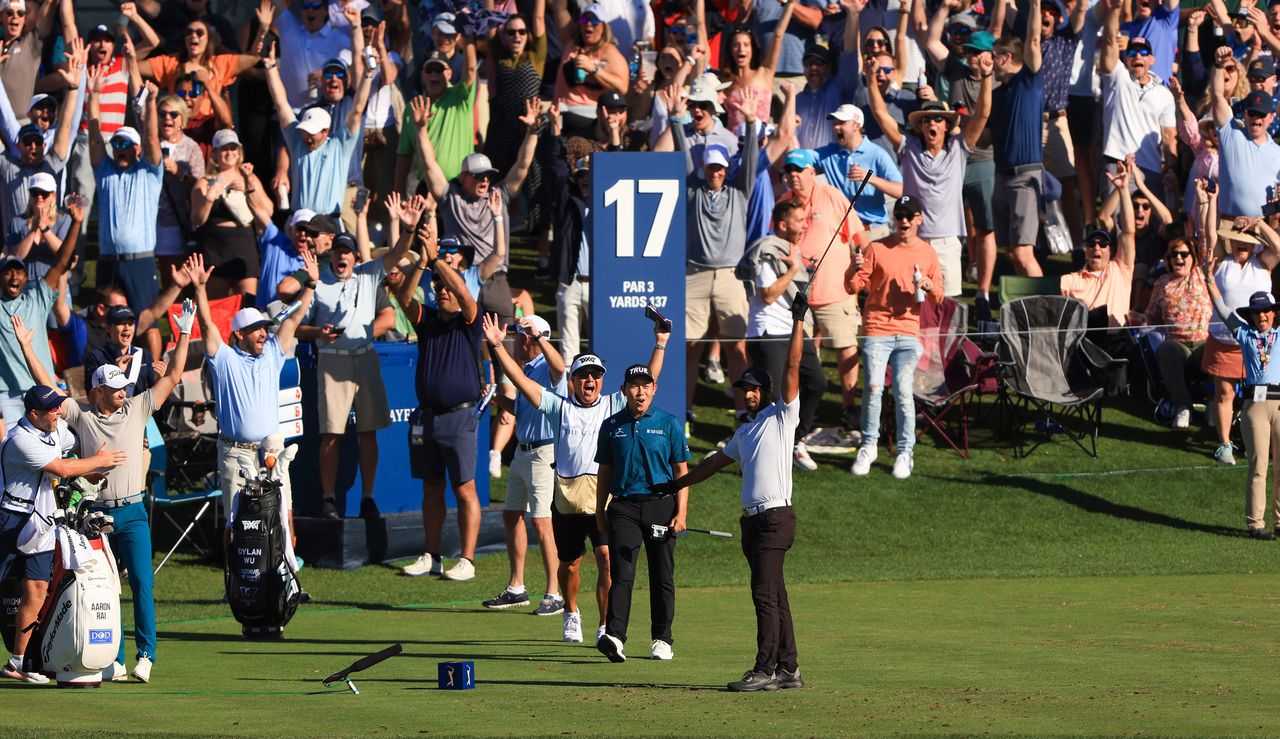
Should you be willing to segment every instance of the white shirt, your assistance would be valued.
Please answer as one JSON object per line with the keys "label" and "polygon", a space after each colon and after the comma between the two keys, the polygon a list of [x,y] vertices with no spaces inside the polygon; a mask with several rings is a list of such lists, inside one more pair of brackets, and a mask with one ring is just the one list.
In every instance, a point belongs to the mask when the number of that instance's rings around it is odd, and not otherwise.
{"label": "white shirt", "polygon": [[1113,71],[1102,79],[1102,100],[1104,120],[1104,156],[1123,161],[1130,153],[1135,154],[1137,166],[1145,170],[1159,173],[1162,169],[1161,129],[1175,127],[1175,100],[1161,79],[1152,73],[1146,86],[1134,80],[1126,67],[1118,61]]}
{"label": "white shirt", "polygon": [[0,477],[3,483],[4,497],[0,501],[0,505],[7,510],[22,513],[33,512],[18,536],[19,551],[24,554],[36,554],[51,550],[54,544],[52,515],[55,507],[53,487],[54,476],[43,470],[48,464],[62,458],[76,446],[76,441],[65,421],[59,418],[52,434],[40,431],[25,417],[11,428],[8,435],[0,447]]}
{"label": "white shirt", "polygon": [[763,289],[768,287],[780,278],[768,262],[761,259],[755,282],[756,291],[750,296],[747,337],[753,338],[765,335],[774,336],[790,336],[792,328],[792,320],[789,301],[785,293],[766,306],[762,298]]}
{"label": "white shirt", "polygon": [[556,430],[555,453],[557,475],[566,478],[597,474],[599,465],[595,460],[600,427],[607,418],[622,410],[626,404],[625,397],[620,392],[599,398],[595,404],[586,407],[578,405],[575,399],[566,398],[544,388],[539,409],[552,423]]}
{"label": "white shirt", "polygon": [[278,57],[279,71],[290,104],[295,112],[316,101],[312,96],[307,76],[312,72],[321,70],[325,61],[332,58],[340,58],[350,66],[353,60],[350,45],[350,34],[327,23],[314,33],[308,32],[298,17],[291,12],[285,12],[279,16],[276,26],[280,42],[280,48]]}
{"label": "white shirt", "polygon": [[[1248,305],[1250,296],[1256,292],[1270,292],[1272,285],[1270,273],[1254,255],[1243,266],[1231,259],[1222,261],[1215,270],[1214,278],[1226,307],[1231,310]],[[1220,319],[1214,310],[1209,329],[1213,338],[1231,345],[1237,344],[1232,332]]]}
{"label": "white shirt", "polygon": [[1097,0],[1089,0],[1090,8],[1086,13],[1080,36],[1080,41],[1077,45],[1073,57],[1068,94],[1072,96],[1090,96],[1096,99],[1100,92],[1101,85],[1096,63],[1098,44],[1101,35],[1102,27],[1094,11]]}
{"label": "white shirt", "polygon": [[795,433],[799,423],[799,395],[788,404],[779,399],[758,414],[751,422],[739,427],[722,450],[723,454],[741,463],[743,474],[742,503],[744,508],[772,501],[784,501],[789,505],[792,498],[792,452],[795,441]]}
{"label": "white shirt", "polygon": [[[379,75],[375,78],[372,90],[367,103],[363,124],[366,129],[380,129],[395,125],[396,118],[392,103],[392,89],[394,85],[387,85],[379,70]],[[401,57],[394,51],[389,51],[389,58],[396,67],[402,71],[404,66]]]}
{"label": "white shirt", "polygon": [[609,24],[616,45],[624,56],[630,57],[634,43],[641,40],[654,38],[656,32],[654,15],[650,4],[644,0],[602,0],[599,4],[602,10],[601,20]]}

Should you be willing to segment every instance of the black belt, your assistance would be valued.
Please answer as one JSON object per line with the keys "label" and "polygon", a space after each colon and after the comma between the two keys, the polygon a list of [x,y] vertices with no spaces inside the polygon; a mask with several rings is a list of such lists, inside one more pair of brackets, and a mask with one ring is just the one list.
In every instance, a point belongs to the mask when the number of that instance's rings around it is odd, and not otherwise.
{"label": "black belt", "polygon": [[588,283],[590,280],[590,276],[586,275],[575,275],[575,281],[584,283]]}
{"label": "black belt", "polygon": [[154,257],[154,251],[149,251],[140,253],[108,255],[100,255],[99,260],[116,261],[134,261],[142,259]]}
{"label": "black belt", "polygon": [[522,452],[528,452],[551,444],[555,441],[552,439],[530,443],[517,443],[517,449]]}
{"label": "black belt", "polygon": [[1043,168],[1043,164],[1036,163],[1004,168],[996,168],[997,173],[1004,176],[1017,176],[1034,172],[1040,172]]}
{"label": "black belt", "polygon": [[617,496],[617,498],[624,501],[637,502],[649,502],[663,499],[671,496],[673,494],[667,493],[669,494],[653,494],[627,495]]}
{"label": "black belt", "polygon": [[19,498],[6,492],[3,493],[2,500],[5,501],[12,501],[28,506],[34,506],[34,499],[28,500],[29,499]]}
{"label": "black belt", "polygon": [[438,408],[427,408],[427,411],[432,415],[439,416],[473,407],[475,404],[475,400],[470,400],[450,407]]}
{"label": "black belt", "polygon": [[239,441],[225,436],[219,435],[217,440],[235,448],[244,449],[252,449],[256,450],[260,445],[260,443]]}

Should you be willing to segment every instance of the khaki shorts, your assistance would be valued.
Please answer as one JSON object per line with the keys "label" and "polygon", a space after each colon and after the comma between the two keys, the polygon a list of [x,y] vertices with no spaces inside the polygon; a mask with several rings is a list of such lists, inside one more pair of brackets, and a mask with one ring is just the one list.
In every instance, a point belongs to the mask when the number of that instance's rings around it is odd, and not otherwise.
{"label": "khaki shorts", "polygon": [[962,294],[962,268],[961,259],[963,247],[959,238],[955,236],[927,239],[936,251],[942,274],[944,286],[944,293],[946,297],[955,297]]}
{"label": "khaki shorts", "polygon": [[555,444],[546,444],[528,451],[517,450],[512,460],[509,470],[504,510],[526,512],[534,519],[551,517],[551,506],[555,488],[555,475],[552,467],[555,457]]}
{"label": "khaki shorts", "polygon": [[1066,116],[1062,115],[1051,121],[1046,118],[1042,134],[1043,161],[1046,170],[1059,179],[1072,178],[1076,177],[1074,150],[1073,143]]}
{"label": "khaki shorts", "polygon": [[320,414],[320,434],[344,434],[354,404],[357,432],[375,431],[390,426],[390,413],[381,373],[381,367],[376,351],[371,350],[357,355],[343,355],[321,352],[318,359],[318,406]]}
{"label": "khaki shorts", "polygon": [[712,310],[715,314],[719,337],[730,339],[745,338],[748,301],[744,284],[735,276],[733,268],[704,269],[690,266],[686,272],[686,340],[704,339],[708,332]]}
{"label": "khaki shorts", "polygon": [[850,297],[844,300],[821,306],[812,306],[815,333],[820,337],[820,345],[836,349],[843,349],[857,346],[857,335],[861,320],[856,298]]}

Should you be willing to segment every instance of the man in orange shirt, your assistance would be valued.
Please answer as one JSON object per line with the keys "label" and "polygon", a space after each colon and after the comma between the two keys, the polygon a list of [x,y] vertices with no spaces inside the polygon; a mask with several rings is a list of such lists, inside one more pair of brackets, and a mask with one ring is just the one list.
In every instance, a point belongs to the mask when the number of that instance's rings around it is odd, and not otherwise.
{"label": "man in orange shirt", "polygon": [[852,266],[845,272],[844,287],[852,297],[865,288],[863,353],[866,357],[862,411],[862,442],[851,470],[854,475],[866,475],[877,456],[881,399],[886,366],[892,365],[898,440],[898,452],[893,469],[894,478],[907,479],[913,470],[915,413],[913,396],[914,370],[923,350],[920,340],[920,305],[926,298],[936,303],[944,298],[944,285],[935,249],[917,234],[923,220],[921,203],[913,196],[902,196],[893,208],[894,236],[870,244],[866,251],[855,253]]}
{"label": "man in orange shirt", "polygon": [[796,199],[803,203],[807,230],[799,244],[804,265],[811,270],[817,265],[828,245],[832,245],[821,270],[813,275],[809,297],[816,335],[835,350],[843,400],[845,425],[852,429],[858,370],[857,331],[860,321],[856,298],[844,291],[843,276],[849,268],[852,250],[868,243],[865,227],[842,192],[834,186],[816,181],[817,153],[809,149],[796,149],[787,153],[784,162],[784,179],[789,188],[777,201]]}

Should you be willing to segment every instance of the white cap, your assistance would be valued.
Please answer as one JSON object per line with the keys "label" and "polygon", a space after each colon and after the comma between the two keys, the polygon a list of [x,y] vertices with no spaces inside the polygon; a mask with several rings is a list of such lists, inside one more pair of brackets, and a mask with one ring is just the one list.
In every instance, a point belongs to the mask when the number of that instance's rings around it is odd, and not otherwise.
{"label": "white cap", "polygon": [[593,15],[602,20],[604,19],[604,10],[602,5],[598,3],[591,3],[584,7],[579,15],[579,17],[587,15]]}
{"label": "white cap", "polygon": [[123,126],[115,131],[112,135],[110,139],[123,139],[128,141],[134,145],[141,145],[141,138],[137,130],[129,126]]}
{"label": "white cap", "polygon": [[114,364],[104,364],[96,369],[93,374],[91,380],[90,387],[95,388],[104,385],[114,390],[118,390],[127,387],[130,383],[127,376]]}
{"label": "white cap", "polygon": [[297,129],[310,135],[315,135],[330,128],[332,121],[330,114],[320,107],[313,107],[306,110],[297,123]]}
{"label": "white cap", "polygon": [[301,208],[294,211],[287,223],[288,227],[292,227],[305,222],[309,221],[317,215],[315,212],[309,209]]}
{"label": "white cap", "polygon": [[57,192],[57,184],[55,178],[47,172],[37,172],[27,179],[26,186],[26,190],[39,190],[43,192],[50,193]]}
{"label": "white cap", "polygon": [[538,334],[545,338],[549,338],[551,334],[551,328],[548,322],[540,316],[534,315],[527,316],[534,326]]}
{"label": "white cap", "polygon": [[723,114],[725,110],[719,101],[719,97],[715,88],[711,85],[706,83],[700,78],[692,87],[691,91],[688,98],[689,102],[705,102],[712,103],[717,114]]}
{"label": "white cap", "polygon": [[605,370],[605,366],[603,362],[597,355],[591,354],[582,354],[577,357],[572,364],[570,370],[570,376],[574,375],[580,370],[586,367],[598,367],[603,373]]}
{"label": "white cap", "polygon": [[458,33],[456,26],[456,18],[454,14],[447,12],[442,12],[437,15],[432,23],[432,28],[439,30],[448,35],[454,35]]}
{"label": "white cap", "polygon": [[471,174],[493,173],[497,173],[498,170],[493,166],[491,160],[484,153],[474,152],[465,157],[460,170]]}
{"label": "white cap", "polygon": [[725,167],[728,167],[728,149],[722,145],[716,144],[710,144],[704,147],[702,161],[703,166],[717,165]]}
{"label": "white cap", "polygon": [[834,120],[844,122],[853,121],[861,126],[865,124],[865,118],[861,109],[855,105],[849,104],[842,104],[826,117],[830,120]]}
{"label": "white cap", "polygon": [[719,76],[712,72],[704,72],[695,79],[694,84],[700,84],[711,88],[717,91],[723,91],[732,87],[732,82],[722,81]]}
{"label": "white cap", "polygon": [[242,146],[241,142],[235,130],[228,128],[218,130],[213,136],[211,146],[215,150],[229,145]]}
{"label": "white cap", "polygon": [[233,317],[231,327],[233,331],[241,331],[271,324],[270,319],[255,308],[249,307],[240,309]]}
{"label": "white cap", "polygon": [[28,106],[28,112],[47,100],[52,100],[55,104],[56,102],[49,94],[39,93],[32,97]]}

